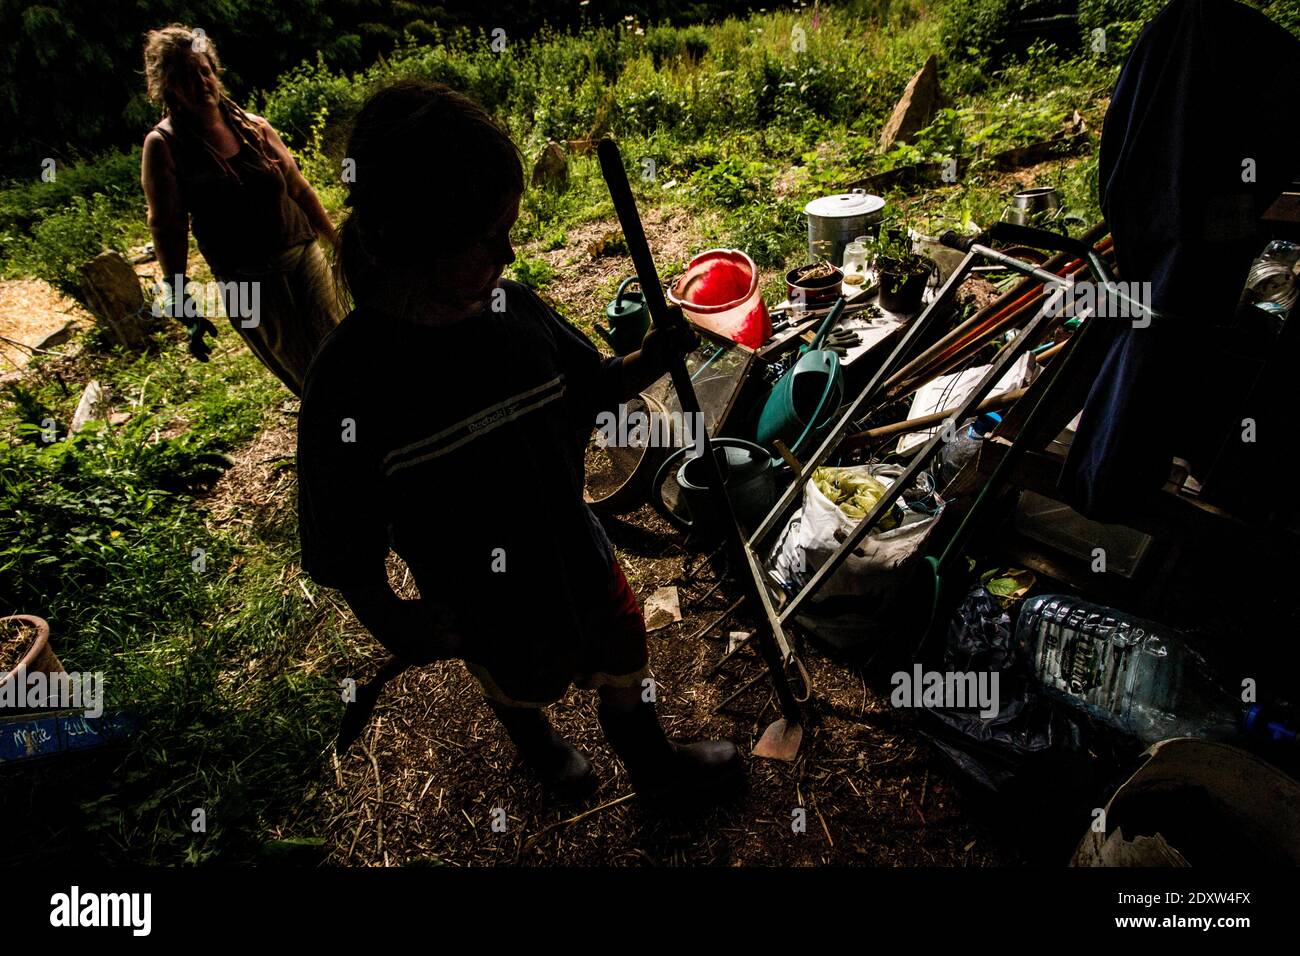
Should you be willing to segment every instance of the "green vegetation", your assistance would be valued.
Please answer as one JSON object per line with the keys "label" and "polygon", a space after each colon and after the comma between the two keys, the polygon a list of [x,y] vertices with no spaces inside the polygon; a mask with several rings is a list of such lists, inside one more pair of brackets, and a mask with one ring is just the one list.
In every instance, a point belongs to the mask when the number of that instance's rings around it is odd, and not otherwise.
{"label": "green vegetation", "polygon": [[[61,659],[69,670],[105,672],[106,707],[124,709],[140,720],[141,732],[124,765],[80,806],[82,825],[98,837],[90,855],[117,862],[197,862],[210,858],[248,858],[259,851],[268,806],[278,815],[302,799],[304,778],[285,774],[285,767],[309,768],[326,745],[323,730],[336,718],[337,674],[349,661],[336,613],[309,582],[295,583],[297,542],[292,495],[250,526],[234,530],[216,525],[200,498],[230,464],[227,455],[252,439],[285,400],[281,390],[227,328],[210,364],[193,363],[174,335],[159,352],[132,361],[105,355],[95,373],[116,407],[129,409],[131,418],[121,425],[93,424],[49,443],[48,423],[67,423],[78,395],[37,371],[27,383],[9,386],[3,424],[12,437],[0,458],[0,586],[7,612],[19,608],[48,617]],[[206,834],[191,832],[190,810],[202,806],[212,822]],[[331,627],[320,627],[327,608],[335,618]]]}
{"label": "green vegetation", "polygon": [[[959,159],[963,171],[955,184],[933,177],[888,190],[894,215],[928,232],[997,219],[1011,185],[1057,185],[1071,211],[1096,220],[1096,140],[1122,51],[1160,0],[1082,0],[1081,29],[1102,25],[1111,39],[1106,53],[1094,52],[1076,32],[1071,43],[1005,43],[1011,19],[1024,6],[1011,0],[867,0],[820,10],[815,27],[809,5],[705,25],[594,25],[566,34],[548,28],[494,52],[482,33],[414,28],[415,14],[392,32],[385,57],[362,70],[364,43],[329,49],[244,101],[280,129],[333,214],[341,211],[340,171],[348,118],[373,88],[399,76],[421,76],[450,83],[480,99],[508,122],[526,156],[534,158],[548,140],[583,142],[609,131],[619,136],[643,205],[683,208],[697,225],[695,244],[741,247],[774,274],[801,263],[806,200],[875,173]],[[338,683],[377,651],[366,635],[299,571],[291,461],[250,470],[276,486],[226,494],[259,494],[257,507],[236,497],[242,520],[217,519],[209,492],[233,455],[267,427],[294,428],[286,394],[226,327],[210,364],[190,360],[175,328],[156,335],[159,349],[131,359],[89,340],[75,370],[81,381],[96,378],[130,419],[46,442],[42,422],[68,422],[80,390],[66,385],[58,362],[38,358],[0,406],[0,610],[44,614],[68,668],[107,671],[110,702],[140,717],[143,733],[107,792],[84,803],[85,822],[101,837],[89,852],[106,859],[169,863],[250,859],[267,835],[310,836],[310,793],[339,714]],[[137,146],[60,168],[51,183],[29,176],[0,190],[0,276],[37,276],[75,293],[77,265],[105,247],[123,249],[146,242]],[[613,216],[593,155],[573,149],[567,190],[528,189],[517,228],[516,279],[543,288],[557,276],[543,254],[567,247],[572,229]],[[880,152],[879,135],[904,85],[931,52],[938,52],[947,105],[915,142]],[[997,169],[995,155],[1082,128],[1087,130],[1083,150],[1014,174]],[[214,822],[206,834],[191,833],[188,812],[200,805]],[[297,0],[284,15],[306,24],[321,4]],[[603,299],[574,320],[583,325],[596,316]],[[419,156],[395,174],[419,176]]]}

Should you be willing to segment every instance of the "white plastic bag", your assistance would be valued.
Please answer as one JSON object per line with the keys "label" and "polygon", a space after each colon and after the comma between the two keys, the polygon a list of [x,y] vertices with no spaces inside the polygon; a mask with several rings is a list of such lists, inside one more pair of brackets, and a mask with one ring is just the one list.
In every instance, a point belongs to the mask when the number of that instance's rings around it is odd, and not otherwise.
{"label": "white plastic bag", "polygon": [[[813,601],[844,595],[880,598],[896,579],[891,573],[917,553],[933,525],[938,513],[928,514],[909,508],[900,498],[894,507],[903,509],[902,523],[891,530],[867,535],[830,578],[819,587]],[[809,480],[805,485],[802,506],[792,517],[772,552],[773,573],[789,588],[799,590],[832,555],[857,524],[832,502]],[[849,466],[844,470],[872,475],[888,487],[895,480],[888,472],[897,471],[896,466],[864,465]]]}
{"label": "white plastic bag", "polygon": [[[909,420],[945,411],[961,405],[969,397],[992,366],[980,365],[955,373],[937,377],[917,391],[908,414]],[[1032,380],[1035,366],[1031,364],[1032,354],[1027,352],[1019,357],[1001,377],[987,396],[993,397],[1025,385]],[[900,455],[913,447],[922,444],[935,434],[943,425],[937,425],[927,429],[906,433],[899,439],[896,448]]]}

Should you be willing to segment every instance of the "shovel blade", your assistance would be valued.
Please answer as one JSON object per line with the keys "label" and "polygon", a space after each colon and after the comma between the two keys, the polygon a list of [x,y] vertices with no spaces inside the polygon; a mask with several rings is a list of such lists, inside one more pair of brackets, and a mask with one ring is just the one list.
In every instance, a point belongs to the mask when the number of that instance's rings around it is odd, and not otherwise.
{"label": "shovel blade", "polygon": [[769,725],[764,732],[752,751],[753,756],[763,758],[791,762],[796,760],[801,743],[803,730],[802,725],[782,718]]}

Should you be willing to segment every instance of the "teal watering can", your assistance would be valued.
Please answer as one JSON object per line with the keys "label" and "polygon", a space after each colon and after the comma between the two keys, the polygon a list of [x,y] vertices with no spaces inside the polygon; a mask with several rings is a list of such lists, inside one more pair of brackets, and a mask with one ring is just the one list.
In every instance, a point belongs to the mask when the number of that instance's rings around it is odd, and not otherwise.
{"label": "teal watering can", "polygon": [[[710,540],[721,539],[724,529],[715,511],[713,500],[707,484],[705,461],[699,455],[681,460],[695,449],[693,445],[676,450],[660,467],[651,484],[649,498],[656,511],[679,530]],[[743,529],[752,530],[767,514],[776,500],[779,491],[777,471],[784,463],[753,442],[736,438],[713,438],[711,444],[738,521]],[[673,471],[687,518],[674,509],[666,499],[665,484]]]}
{"label": "teal watering can", "polygon": [[844,382],[839,356],[833,351],[821,348],[824,339],[843,312],[846,301],[842,296],[835,303],[810,344],[801,347],[799,356],[793,365],[774,385],[760,416],[756,436],[759,443],[768,447],[776,440],[782,441],[794,456],[811,438],[814,446],[830,427],[843,400]]}
{"label": "teal watering can", "polygon": [[636,276],[624,280],[618,288],[616,297],[605,309],[608,328],[598,325],[594,329],[609,345],[617,356],[627,355],[639,349],[650,326],[650,315],[642,292],[627,292],[629,285],[640,284]]}

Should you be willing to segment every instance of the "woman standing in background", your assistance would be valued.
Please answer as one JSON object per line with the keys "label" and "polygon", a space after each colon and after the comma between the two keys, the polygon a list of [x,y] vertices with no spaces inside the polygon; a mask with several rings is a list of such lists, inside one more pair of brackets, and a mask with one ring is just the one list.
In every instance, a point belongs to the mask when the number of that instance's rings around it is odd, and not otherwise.
{"label": "woman standing in background", "polygon": [[[307,369],[323,338],[338,324],[342,313],[326,258],[315,240],[321,234],[334,245],[338,238],[320,200],[267,120],[245,112],[228,96],[220,80],[221,66],[214,43],[202,32],[175,24],[147,33],[143,54],[149,99],[165,108],[163,118],[144,139],[141,179],[148,203],[148,222],[171,303],[183,301],[190,226],[212,274],[223,284],[227,316],[254,353],[296,395],[301,396]],[[191,355],[205,362],[211,349],[203,336],[216,334],[216,327],[204,316],[185,315]]]}

